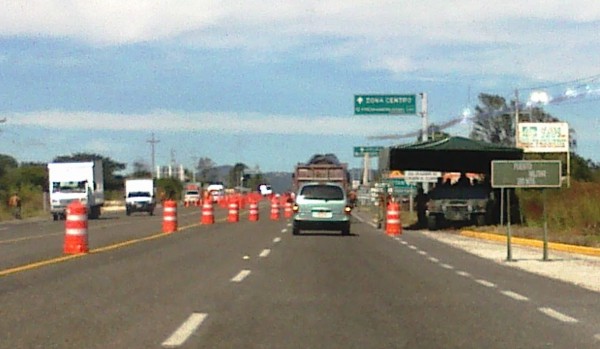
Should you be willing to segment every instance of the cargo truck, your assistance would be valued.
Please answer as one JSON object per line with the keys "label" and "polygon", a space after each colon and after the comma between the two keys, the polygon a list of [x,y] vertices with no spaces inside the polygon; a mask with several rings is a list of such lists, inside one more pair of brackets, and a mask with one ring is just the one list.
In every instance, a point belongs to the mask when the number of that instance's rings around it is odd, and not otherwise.
{"label": "cargo truck", "polygon": [[156,193],[153,179],[148,178],[146,179],[126,179],[125,184],[125,192],[126,214],[128,216],[135,212],[147,212],[150,216],[154,215],[154,211],[156,204],[155,192]]}
{"label": "cargo truck", "polygon": [[81,162],[48,163],[50,210],[54,220],[65,219],[67,206],[72,202],[77,200],[87,207],[87,211],[89,219],[97,219],[101,213],[101,208],[104,203],[104,186],[102,161],[96,159],[95,161]]}
{"label": "cargo truck", "polygon": [[348,171],[348,167],[346,163],[341,163],[335,154],[315,154],[307,163],[298,163],[295,168],[292,180],[293,180],[292,187],[293,191],[297,192],[302,185],[306,183],[314,182],[327,183],[339,183],[346,192],[350,190],[351,179]]}

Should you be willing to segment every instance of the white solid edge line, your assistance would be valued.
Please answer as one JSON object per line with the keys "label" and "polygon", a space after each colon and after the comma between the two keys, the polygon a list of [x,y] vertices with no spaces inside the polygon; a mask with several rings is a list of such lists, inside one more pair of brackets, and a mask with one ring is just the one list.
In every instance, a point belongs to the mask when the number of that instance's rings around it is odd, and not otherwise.
{"label": "white solid edge line", "polygon": [[191,336],[207,317],[207,314],[203,313],[192,313],[188,318],[169,338],[162,343],[162,346],[165,347],[171,348],[180,346]]}
{"label": "white solid edge line", "polygon": [[492,288],[496,287],[496,284],[493,283],[486,280],[480,279],[474,281],[478,282],[477,283],[486,287]]}
{"label": "white solid edge line", "polygon": [[244,280],[251,272],[250,270],[241,270],[236,276],[231,279],[231,282],[240,282]]}
{"label": "white solid edge line", "polygon": [[269,249],[264,249],[259,255],[259,257],[263,257],[263,258],[268,256],[270,254],[271,250]]}
{"label": "white solid edge line", "polygon": [[576,323],[579,321],[576,319],[561,313],[553,309],[544,307],[542,308],[538,308],[538,310],[548,316],[560,321],[568,323]]}
{"label": "white solid edge line", "polygon": [[521,301],[527,301],[530,299],[526,297],[517,293],[511,291],[505,290],[506,291],[501,291],[502,294],[516,300]]}

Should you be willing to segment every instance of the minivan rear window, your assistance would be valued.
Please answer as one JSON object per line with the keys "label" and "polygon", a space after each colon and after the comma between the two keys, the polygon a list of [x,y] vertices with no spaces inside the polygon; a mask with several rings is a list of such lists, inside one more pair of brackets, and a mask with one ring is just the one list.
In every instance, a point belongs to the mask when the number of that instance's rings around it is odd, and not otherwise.
{"label": "minivan rear window", "polygon": [[307,185],[302,188],[300,195],[304,196],[305,199],[335,200],[344,200],[344,195],[343,191],[340,187],[327,185]]}

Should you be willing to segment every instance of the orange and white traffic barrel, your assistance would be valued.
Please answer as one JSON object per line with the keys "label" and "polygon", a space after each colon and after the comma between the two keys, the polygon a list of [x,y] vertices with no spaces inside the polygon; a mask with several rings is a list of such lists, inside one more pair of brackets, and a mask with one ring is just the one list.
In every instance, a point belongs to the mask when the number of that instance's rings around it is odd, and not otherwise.
{"label": "orange and white traffic barrel", "polygon": [[239,220],[239,208],[237,200],[234,200],[228,204],[228,216],[227,221],[230,222],[238,222]]}
{"label": "orange and white traffic barrel", "polygon": [[258,221],[259,219],[259,213],[258,204],[256,201],[252,200],[249,204],[249,214],[248,219],[249,217],[249,221]]}
{"label": "orange and white traffic barrel", "polygon": [[402,229],[400,215],[400,210],[398,202],[390,202],[387,207],[386,218],[386,234],[392,236],[398,235],[402,233]]}
{"label": "orange and white traffic barrel", "polygon": [[212,203],[210,199],[207,200],[205,199],[202,204],[201,215],[201,224],[214,224],[215,222],[214,215],[214,211]]}
{"label": "orange and white traffic barrel", "polygon": [[293,216],[292,203],[288,201],[286,201],[284,205],[284,217],[286,218],[290,218]]}
{"label": "orange and white traffic barrel", "polygon": [[270,219],[273,220],[279,220],[280,213],[279,204],[278,198],[274,197],[271,201],[271,210]]}
{"label": "orange and white traffic barrel", "polygon": [[65,226],[65,230],[64,253],[69,254],[89,253],[88,238],[88,224],[87,209],[85,205],[78,201],[73,201],[68,205]]}
{"label": "orange and white traffic barrel", "polygon": [[166,200],[163,204],[163,222],[162,226],[163,230],[163,233],[171,233],[177,231],[178,228],[177,223],[177,205],[176,201],[172,200]]}

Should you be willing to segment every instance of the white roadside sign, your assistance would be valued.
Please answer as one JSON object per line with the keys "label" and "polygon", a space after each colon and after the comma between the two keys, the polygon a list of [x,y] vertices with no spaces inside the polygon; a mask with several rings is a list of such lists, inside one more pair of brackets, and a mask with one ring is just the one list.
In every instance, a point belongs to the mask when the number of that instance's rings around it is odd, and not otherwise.
{"label": "white roadside sign", "polygon": [[532,152],[541,153],[553,152],[557,153],[564,152],[569,152],[569,128],[567,123],[555,122],[550,122],[546,123],[518,123],[518,142],[517,146],[524,149],[524,152],[528,153]]}
{"label": "white roadside sign", "polygon": [[442,173],[438,171],[405,171],[404,178],[407,183],[417,183],[422,182],[433,183],[437,182],[438,178],[442,177]]}

